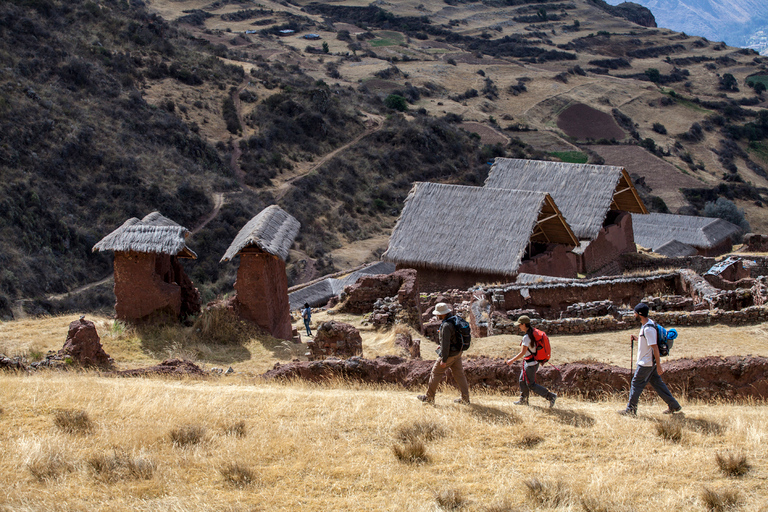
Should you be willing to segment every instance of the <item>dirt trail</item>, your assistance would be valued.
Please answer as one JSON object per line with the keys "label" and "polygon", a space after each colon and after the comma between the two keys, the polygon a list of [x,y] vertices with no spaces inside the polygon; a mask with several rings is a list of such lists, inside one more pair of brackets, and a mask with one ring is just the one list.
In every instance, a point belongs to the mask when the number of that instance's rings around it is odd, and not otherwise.
{"label": "dirt trail", "polygon": [[203,219],[196,227],[191,230],[191,236],[197,233],[218,215],[222,207],[225,203],[225,193],[216,192],[218,193],[213,193],[214,207],[210,214]]}
{"label": "dirt trail", "polygon": [[339,154],[343,152],[364,138],[379,130],[383,125],[383,117],[378,115],[370,114],[366,114],[366,119],[365,123],[367,127],[365,131],[346,144],[323,156],[320,160],[313,162],[296,164],[295,171],[292,176],[277,184],[273,188],[275,195],[275,201],[278,201],[285,196],[294,182],[303,177],[315,169],[321,166]]}

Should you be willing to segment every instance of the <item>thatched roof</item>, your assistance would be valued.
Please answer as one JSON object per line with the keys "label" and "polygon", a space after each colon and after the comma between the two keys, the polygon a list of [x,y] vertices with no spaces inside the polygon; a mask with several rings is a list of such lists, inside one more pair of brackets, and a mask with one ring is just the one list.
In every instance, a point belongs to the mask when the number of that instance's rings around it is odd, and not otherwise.
{"label": "thatched roof", "polygon": [[496,158],[485,184],[487,187],[536,191],[550,193],[578,238],[582,240],[592,240],[597,237],[609,210],[619,210],[637,213],[648,213],[635,189],[627,172],[622,167],[502,158]]}
{"label": "thatched roof", "polygon": [[248,222],[240,231],[220,261],[222,262],[230,260],[243,250],[249,247],[256,247],[263,251],[279,257],[285,261],[287,257],[291,246],[300,228],[300,222],[275,204],[266,208]]}
{"label": "thatched roof", "polygon": [[93,251],[104,251],[149,253],[164,254],[186,258],[197,258],[196,254],[186,246],[185,239],[190,233],[186,228],[163,216],[158,212],[152,212],[140,220],[136,218],[131,218],[118,228],[105,237],[92,248]]}
{"label": "thatched roof", "polygon": [[673,258],[676,257],[683,257],[696,255],[698,251],[692,246],[676,240],[671,240],[656,248],[653,252],[664,256]]}
{"label": "thatched roof", "polygon": [[416,183],[410,192],[400,217],[391,235],[387,251],[382,255],[382,259],[407,266],[424,266],[437,269],[508,275],[515,275],[529,242],[558,243],[575,247],[577,240],[554,202],[548,193],[427,183]]}
{"label": "thatched roof", "polygon": [[651,213],[646,215],[633,214],[632,219],[635,242],[658,253],[657,249],[674,240],[699,249],[707,249],[715,247],[729,238],[731,239],[742,231],[739,227],[722,219],[716,218],[677,215],[672,214]]}

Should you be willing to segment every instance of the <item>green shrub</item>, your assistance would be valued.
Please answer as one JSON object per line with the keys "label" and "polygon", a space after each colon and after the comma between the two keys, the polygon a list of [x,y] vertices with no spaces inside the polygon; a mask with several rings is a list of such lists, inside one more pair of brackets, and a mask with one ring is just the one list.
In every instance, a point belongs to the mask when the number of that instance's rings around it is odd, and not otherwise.
{"label": "green shrub", "polygon": [[408,111],[408,105],[406,99],[402,96],[395,94],[390,94],[385,98],[384,103],[386,107],[395,110],[399,111],[404,112]]}

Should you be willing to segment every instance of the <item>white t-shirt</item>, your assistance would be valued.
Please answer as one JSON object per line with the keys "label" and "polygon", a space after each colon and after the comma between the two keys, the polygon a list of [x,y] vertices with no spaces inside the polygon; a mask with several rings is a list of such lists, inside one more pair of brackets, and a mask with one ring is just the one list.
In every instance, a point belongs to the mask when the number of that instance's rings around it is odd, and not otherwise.
{"label": "white t-shirt", "polygon": [[[536,352],[535,350],[531,350],[531,340],[529,334],[525,334],[522,340],[521,345],[528,348],[528,354],[535,354]],[[535,365],[539,363],[539,362],[535,360],[529,361],[524,361],[524,366],[527,367]],[[525,356],[528,357],[528,355]]]}
{"label": "white t-shirt", "polygon": [[637,357],[638,365],[646,367],[653,366],[653,346],[657,344],[657,332],[655,323],[649,319],[648,322],[641,326],[640,333],[638,337],[638,353]]}

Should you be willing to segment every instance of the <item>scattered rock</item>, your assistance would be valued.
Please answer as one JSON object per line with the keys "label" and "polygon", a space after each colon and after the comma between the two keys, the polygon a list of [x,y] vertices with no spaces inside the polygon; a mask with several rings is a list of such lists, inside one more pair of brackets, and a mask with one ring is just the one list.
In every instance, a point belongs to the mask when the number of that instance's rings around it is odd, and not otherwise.
{"label": "scattered rock", "polygon": [[397,333],[395,339],[395,345],[399,346],[402,349],[404,357],[412,359],[418,359],[421,357],[420,352],[420,347],[421,339],[416,339],[414,340],[409,332],[404,332],[400,333]]}
{"label": "scattered rock", "polygon": [[132,377],[152,375],[187,376],[205,376],[206,372],[192,362],[178,359],[163,360],[159,365],[146,368],[112,372],[114,376]]}
{"label": "scattered rock", "polygon": [[309,349],[308,359],[313,360],[320,360],[329,357],[340,357],[344,358],[362,355],[362,339],[360,333],[354,326],[340,322],[331,320],[320,325],[315,334],[314,340],[308,341],[307,346]]}

